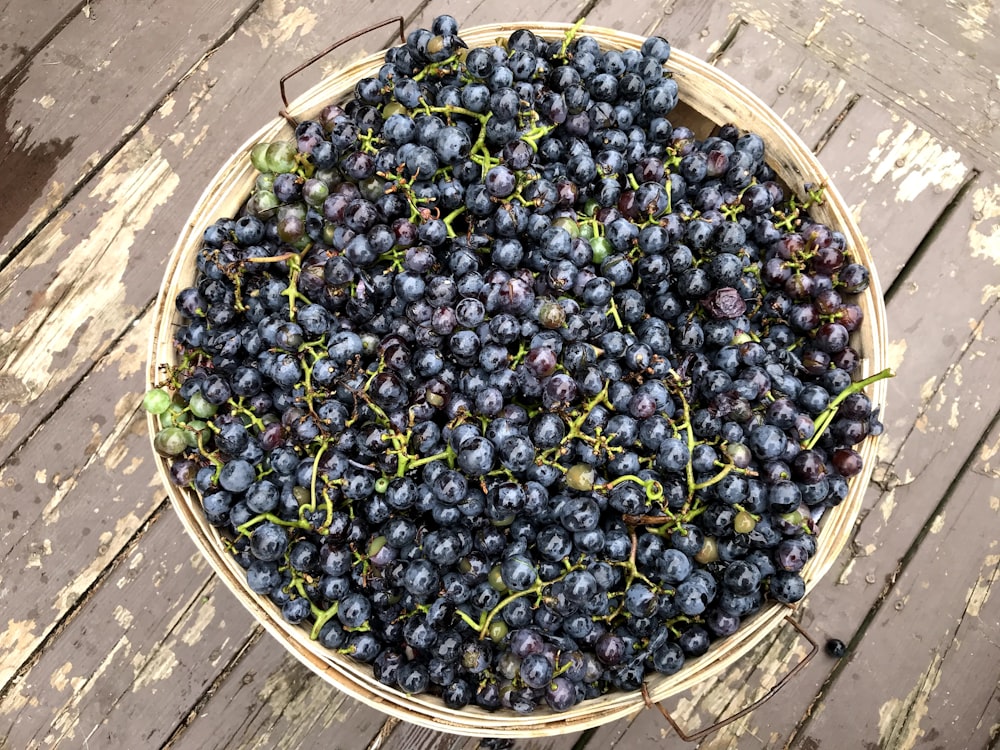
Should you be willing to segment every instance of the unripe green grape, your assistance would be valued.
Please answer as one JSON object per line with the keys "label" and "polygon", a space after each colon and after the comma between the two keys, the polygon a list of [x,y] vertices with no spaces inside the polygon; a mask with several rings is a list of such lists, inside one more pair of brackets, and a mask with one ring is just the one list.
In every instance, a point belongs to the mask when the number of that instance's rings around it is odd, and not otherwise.
{"label": "unripe green grape", "polygon": [[391,101],[385,105],[382,111],[382,116],[386,120],[394,114],[398,113],[403,114],[407,113],[407,109],[400,103],[396,101]]}
{"label": "unripe green grape", "polygon": [[556,302],[545,302],[539,309],[539,323],[544,327],[550,329],[557,329],[562,327],[566,322],[566,314],[562,307]]}
{"label": "unripe green grape", "polygon": [[170,407],[171,401],[171,397],[169,393],[163,389],[159,388],[148,390],[143,399],[143,406],[146,411],[152,414],[158,415],[163,413]]}
{"label": "unripe green grape", "polygon": [[553,220],[551,224],[554,227],[560,227],[569,233],[571,237],[575,238],[580,235],[580,228],[576,221],[569,217],[564,216]]}
{"label": "unripe green grape", "polygon": [[490,639],[497,643],[501,643],[508,633],[509,628],[504,620],[494,619],[490,624],[488,630],[488,635]]}
{"label": "unripe green grape", "polygon": [[499,565],[495,565],[490,571],[488,575],[488,580],[491,587],[501,593],[507,590],[507,584],[502,580],[501,568]]}
{"label": "unripe green grape", "polygon": [[254,194],[255,212],[258,217],[268,214],[279,206],[279,202],[273,192],[267,191],[261,191]]}
{"label": "unripe green grape", "polygon": [[593,263],[598,264],[603,263],[606,258],[611,254],[612,248],[609,240],[602,236],[598,236],[591,239],[590,243],[593,255]]}
{"label": "unripe green grape", "polygon": [[198,436],[207,429],[207,424],[203,421],[195,419],[188,422],[184,431],[186,440],[190,448],[198,448]]}
{"label": "unripe green grape", "polygon": [[174,456],[179,455],[185,451],[188,447],[185,435],[185,430],[179,427],[166,427],[157,432],[154,438],[154,448],[161,456]]}
{"label": "unripe green grape", "polygon": [[594,486],[596,478],[596,474],[594,468],[586,464],[576,464],[568,469],[565,476],[565,480],[568,487],[575,490],[584,492],[592,490]]}
{"label": "unripe green grape", "polygon": [[746,511],[740,511],[735,515],[733,523],[734,529],[738,534],[747,534],[753,531],[757,522],[753,515]]}
{"label": "unripe green grape", "polygon": [[268,162],[266,156],[268,149],[271,144],[266,142],[262,142],[257,144],[252,148],[250,156],[252,165],[261,173],[270,171]]}
{"label": "unripe green grape", "polygon": [[269,145],[265,154],[265,159],[268,169],[261,171],[268,171],[276,173],[291,172],[295,170],[297,163],[295,158],[297,151],[296,147],[293,143],[285,141],[279,141]]}
{"label": "unripe green grape", "polygon": [[206,419],[214,416],[218,408],[217,406],[207,401],[199,391],[195,391],[191,396],[189,402],[189,407],[193,415],[201,419]]}
{"label": "unripe green grape", "polygon": [[374,202],[385,193],[385,180],[373,175],[371,178],[358,182],[358,187],[363,197],[367,200]]}
{"label": "unripe green grape", "polygon": [[700,551],[694,556],[694,560],[702,565],[706,565],[719,559],[717,540],[713,537],[706,537]]}

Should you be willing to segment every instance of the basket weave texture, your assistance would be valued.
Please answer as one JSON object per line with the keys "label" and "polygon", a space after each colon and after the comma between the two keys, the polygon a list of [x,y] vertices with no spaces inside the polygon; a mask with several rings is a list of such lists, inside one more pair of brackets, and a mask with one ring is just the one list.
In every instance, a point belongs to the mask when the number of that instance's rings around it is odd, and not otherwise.
{"label": "basket weave texture", "polygon": [[[470,706],[461,710],[450,709],[433,696],[407,696],[376,681],[368,668],[312,642],[306,628],[285,623],[278,608],[248,589],[245,572],[225,550],[219,531],[207,523],[197,494],[177,488],[169,481],[167,461],[154,452],[163,483],[186,530],[226,586],[255,617],[292,654],[331,685],[365,703],[399,719],[441,731],[469,736],[534,737],[579,731],[630,715],[647,706],[641,693],[612,693],[559,714],[543,707],[526,716],[507,711],[491,713]],[[814,218],[844,233],[855,256],[871,270],[871,284],[858,301],[864,312],[864,323],[852,342],[862,355],[861,378],[882,371],[887,349],[885,311],[873,260],[847,205],[811,151],[767,105],[722,71],[675,48],[667,65],[679,84],[681,102],[670,121],[690,127],[702,138],[716,125],[731,123],[762,136],[767,145],[767,161],[783,182],[799,191],[806,182],[825,186],[825,203],[810,210]],[[169,257],[165,276],[158,296],[150,344],[147,377],[150,388],[162,378],[161,365],[177,364],[171,335],[180,321],[173,306],[177,293],[195,282],[195,261],[204,228],[219,218],[235,216],[253,188],[256,172],[248,160],[251,147],[258,142],[293,138],[289,123],[277,116],[231,156],[204,192]],[[731,637],[714,645],[707,654],[687,663],[676,675],[650,678],[646,686],[653,702],[690,689],[728,668],[782,624],[789,608],[770,603]],[[809,590],[828,572],[850,537],[876,457],[875,440],[869,437],[858,448],[864,460],[864,471],[852,479],[848,498],[824,516],[816,552],[802,572]],[[291,104],[290,112],[301,119],[314,116],[328,103],[347,99],[358,79],[375,75],[383,61],[382,52],[360,60],[330,76]],[[565,23],[516,23],[481,26],[462,30],[462,37],[471,47],[491,44],[526,25],[545,39],[561,38],[571,27]],[[584,26],[576,33],[593,36],[604,49],[639,48],[643,37],[603,28]],[[887,388],[883,379],[867,390],[874,404],[884,404]],[[149,415],[150,439],[158,429],[155,416]]]}

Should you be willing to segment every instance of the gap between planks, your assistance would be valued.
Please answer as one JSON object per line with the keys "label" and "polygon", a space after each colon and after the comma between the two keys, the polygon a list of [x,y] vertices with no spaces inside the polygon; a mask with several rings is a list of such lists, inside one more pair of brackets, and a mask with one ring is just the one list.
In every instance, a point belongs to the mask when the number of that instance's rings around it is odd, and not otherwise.
{"label": "gap between planks", "polygon": [[[5,258],[0,261],[0,274],[4,271],[10,264],[32,241],[91,181],[123,149],[163,106],[185,81],[196,73],[241,27],[258,9],[266,0],[255,0],[232,23],[186,71],[180,75],[168,89],[164,91],[161,97],[149,104],[147,108],[108,150],[106,154],[81,175],[76,183],[67,191],[53,208],[48,212],[33,226],[27,229],[23,237],[17,241]],[[69,14],[44,42],[43,46],[72,19],[73,14]],[[79,5],[80,11],[89,4],[90,0],[85,0]],[[0,93],[7,84],[5,80],[0,86]]]}
{"label": "gap between planks", "polygon": [[[952,479],[947,488],[909,547],[900,559],[895,568],[887,577],[882,590],[855,632],[848,645],[848,654],[863,640],[869,628],[881,611],[892,590],[895,583],[906,569],[930,532],[933,522],[945,509],[963,478],[973,468],[982,445],[1000,424],[1000,413],[997,413],[982,432],[959,470]],[[789,750],[810,724],[814,710],[818,708],[826,694],[846,668],[850,660],[842,659],[836,663],[802,717],[790,734],[782,750]]]}

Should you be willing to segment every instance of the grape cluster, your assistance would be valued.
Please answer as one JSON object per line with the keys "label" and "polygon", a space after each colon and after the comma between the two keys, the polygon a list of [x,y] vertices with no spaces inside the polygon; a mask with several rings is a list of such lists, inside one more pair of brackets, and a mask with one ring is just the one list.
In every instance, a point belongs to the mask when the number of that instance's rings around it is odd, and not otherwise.
{"label": "grape cluster", "polygon": [[680,92],[666,68],[671,45],[654,36],[637,49],[606,50],[576,28],[553,42],[521,28],[493,46],[467,49],[453,17],[441,16],[388,52],[378,75],[358,81],[349,101],[331,104],[295,129],[295,141],[259,144],[250,157],[261,173],[241,214],[209,225],[197,254],[198,282],[177,294],[179,363],[145,400],[162,425],[154,440],[177,486],[196,489],[206,515],[246,571],[247,585],[328,648],[370,665],[375,678],[408,694],[435,693],[450,707],[563,710],[612,690],[639,690],[649,675],[674,673],[771,601],[794,603],[806,593],[801,571],[816,549],[817,519],[847,496],[849,479],[863,468],[855,445],[881,428],[850,340],[864,318],[855,298],[870,278],[841,233],[808,215],[821,190],[801,199],[776,180],[760,137],[726,124],[704,140],[669,119]]}

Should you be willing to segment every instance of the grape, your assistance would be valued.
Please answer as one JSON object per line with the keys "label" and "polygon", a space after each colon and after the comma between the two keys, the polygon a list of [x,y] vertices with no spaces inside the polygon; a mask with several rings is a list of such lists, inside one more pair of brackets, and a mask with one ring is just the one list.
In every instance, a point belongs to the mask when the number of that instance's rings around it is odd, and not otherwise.
{"label": "grape", "polygon": [[814,220],[801,200],[776,184],[762,138],[728,123],[703,140],[670,119],[681,92],[668,72],[670,44],[654,36],[638,49],[612,52],[584,34],[551,43],[519,28],[500,46],[465,50],[455,18],[441,15],[388,52],[379,75],[357,81],[353,95],[297,126],[294,139],[256,145],[249,160],[261,172],[244,211],[204,228],[193,286],[176,294],[178,366],[142,402],[159,423],[153,446],[169,460],[171,481],[199,492],[206,520],[224,532],[253,592],[267,597],[288,623],[315,630],[318,643],[370,666],[375,679],[409,694],[432,693],[452,708],[562,711],[612,690],[636,690],[651,674],[674,674],[769,602],[793,603],[806,594],[801,571],[816,550],[816,517],[846,498],[850,479],[863,470],[859,441],[882,430],[877,409],[854,380],[862,356],[850,345],[864,317],[855,297],[871,279],[844,235]]}

